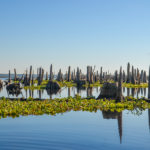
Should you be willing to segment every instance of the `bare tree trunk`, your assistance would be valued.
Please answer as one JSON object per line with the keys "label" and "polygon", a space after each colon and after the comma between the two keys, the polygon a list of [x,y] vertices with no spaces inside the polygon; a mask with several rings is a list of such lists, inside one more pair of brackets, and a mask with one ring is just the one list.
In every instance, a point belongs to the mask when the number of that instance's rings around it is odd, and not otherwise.
{"label": "bare tree trunk", "polygon": [[50,76],[49,80],[52,81],[53,79],[53,73],[52,69],[53,71],[53,67],[51,63],[50,70]]}
{"label": "bare tree trunk", "polygon": [[137,84],[140,84],[140,73],[138,68],[137,71]]}
{"label": "bare tree trunk", "polygon": [[100,73],[100,83],[101,85],[103,81],[102,77],[103,79],[103,73],[102,68],[101,66]]}
{"label": "bare tree trunk", "polygon": [[130,83],[130,63],[128,63],[127,68],[127,81],[125,82]]}
{"label": "bare tree trunk", "polygon": [[71,80],[71,67],[69,65],[68,70],[68,82],[72,81]]}
{"label": "bare tree trunk", "polygon": [[135,84],[135,75],[134,72],[135,74],[134,68],[132,65],[132,74],[131,83],[134,84]]}
{"label": "bare tree trunk", "polygon": [[16,69],[14,69],[14,81],[18,80],[17,79]]}
{"label": "bare tree trunk", "polygon": [[48,72],[46,72],[46,80],[48,80]]}
{"label": "bare tree trunk", "polygon": [[11,80],[11,74],[9,69],[9,77],[8,81],[10,84]]}
{"label": "bare tree trunk", "polygon": [[30,71],[29,76],[28,85],[30,85],[32,74],[32,66],[30,66]]}
{"label": "bare tree trunk", "polygon": [[122,100],[122,67],[120,67],[120,71],[118,83],[118,87],[117,96],[117,100]]}

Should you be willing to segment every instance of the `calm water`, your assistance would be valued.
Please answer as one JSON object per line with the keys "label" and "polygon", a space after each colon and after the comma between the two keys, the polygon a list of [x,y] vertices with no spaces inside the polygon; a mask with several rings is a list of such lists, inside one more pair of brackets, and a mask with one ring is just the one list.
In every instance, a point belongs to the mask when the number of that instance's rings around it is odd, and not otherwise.
{"label": "calm water", "polygon": [[[55,116],[48,115],[38,116],[21,116],[18,118],[14,118],[9,117],[0,119],[0,150],[22,150],[26,149],[37,150],[43,150],[48,149],[57,150],[83,150],[99,150],[97,149],[106,150],[110,149],[119,150],[131,150],[129,149],[138,150],[150,150],[150,110],[140,111],[137,113],[136,111],[132,112],[126,110],[120,113],[114,112],[104,112],[98,111],[95,113],[78,111],[74,112],[74,111],[63,113],[65,114],[58,114]],[[54,94],[50,94],[45,90],[36,90],[33,92],[29,90],[22,90],[22,93],[19,95],[8,95],[5,86],[0,92],[0,96],[11,97],[27,97],[31,96],[35,98],[58,98],[72,96],[74,97],[77,93],[83,97],[92,96],[97,97],[100,93],[100,88],[93,88],[77,89],[76,87],[66,88],[62,88],[58,93]],[[123,88],[123,92],[124,96],[129,95],[136,97],[147,97],[147,89],[131,89]]]}
{"label": "calm water", "polygon": [[[30,90],[26,90],[22,89],[20,94],[18,95],[9,95],[6,89],[6,87],[2,87],[4,88],[0,89],[0,97],[5,96],[3,97],[16,98],[22,98],[22,97],[26,98],[30,97],[43,99],[50,98],[62,98],[71,96],[73,97],[77,94],[78,94],[82,97],[93,97],[97,98],[99,96],[101,89],[100,87],[86,88],[79,89],[76,87],[69,87],[71,88],[66,87],[62,87],[57,93],[53,94],[52,94],[45,90],[33,90],[35,91]],[[148,97],[148,88],[137,88],[139,89],[133,88],[123,88],[122,91],[124,96],[132,96],[136,98],[144,97]]]}
{"label": "calm water", "polygon": [[142,112],[140,116],[135,115],[128,111],[124,111],[120,113],[114,113],[97,111],[96,113],[77,111],[79,112],[73,112],[73,111],[62,114],[59,114],[55,116],[50,116],[46,115],[40,116],[26,116],[13,119],[11,118],[2,118],[0,121],[0,149],[13,150],[19,150],[26,149],[37,150],[41,149],[42,150],[46,149],[59,150],[59,149],[64,150],[68,149],[69,150],[79,150],[83,149],[88,150],[99,150],[97,149],[106,150],[110,149],[119,150],[131,150],[129,149],[138,150],[149,150],[150,148],[149,114],[150,114],[148,110]]}
{"label": "calm water", "polygon": [[[22,89],[21,92],[21,94],[17,95],[9,95],[7,92],[6,88],[4,86],[4,88],[0,90],[0,97],[5,96],[3,97],[17,98],[15,97],[22,98],[20,97],[28,98],[30,95],[30,97],[43,99],[50,98],[60,98],[72,96],[73,97],[77,94],[78,94],[82,97],[90,97],[92,96],[97,98],[99,96],[100,92],[100,87],[87,88],[79,89],[75,88],[77,87],[72,87],[70,88],[66,87],[60,88],[62,89],[55,94],[50,94],[45,90],[33,90],[35,91],[30,90],[26,90]],[[123,95],[126,96],[132,96],[137,98],[138,97],[147,97],[148,95],[148,88],[141,88],[137,89],[133,88],[123,88]]]}

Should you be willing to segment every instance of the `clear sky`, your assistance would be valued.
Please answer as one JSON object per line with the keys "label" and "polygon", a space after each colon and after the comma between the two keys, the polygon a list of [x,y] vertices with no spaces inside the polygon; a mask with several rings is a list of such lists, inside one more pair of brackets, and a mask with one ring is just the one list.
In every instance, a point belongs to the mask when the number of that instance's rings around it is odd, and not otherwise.
{"label": "clear sky", "polygon": [[121,66],[126,67],[128,60],[132,64],[141,69],[147,69],[150,64],[150,0],[0,0],[0,73],[7,73],[9,69],[13,71],[15,67],[19,73],[21,73],[32,64],[34,68],[41,66],[48,70],[51,63],[53,64],[56,72],[60,68],[66,69],[70,65],[74,68],[78,67],[86,69],[86,65],[96,65],[97,69],[102,65],[107,70],[113,71]]}

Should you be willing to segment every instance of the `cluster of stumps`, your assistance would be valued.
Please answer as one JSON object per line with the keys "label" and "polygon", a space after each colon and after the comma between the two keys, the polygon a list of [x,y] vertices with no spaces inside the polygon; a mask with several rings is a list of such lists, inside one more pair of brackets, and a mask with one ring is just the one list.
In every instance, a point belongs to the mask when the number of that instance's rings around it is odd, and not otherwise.
{"label": "cluster of stumps", "polygon": [[[149,75],[147,78],[146,71],[137,69],[135,69],[133,65],[132,68],[129,62],[127,65],[127,74],[120,66],[120,70],[119,72],[116,70],[113,76],[108,70],[108,72],[104,72],[102,67],[101,66],[100,71],[95,70],[95,67],[89,66],[87,66],[87,72],[85,75],[82,71],[78,66],[76,71],[75,68],[72,72],[70,65],[68,69],[64,75],[60,69],[57,75],[55,74],[54,76],[53,67],[51,63],[50,69],[50,73],[46,72],[46,74],[44,68],[39,68],[37,69],[37,73],[35,74],[31,66],[30,65],[29,74],[27,69],[25,72],[20,78],[17,76],[16,69],[14,69],[14,76],[12,80],[10,71],[9,70],[8,81],[4,81],[7,89],[10,93],[18,92],[22,89],[21,88],[20,84],[24,86],[34,86],[35,82],[33,81],[37,80],[37,85],[41,85],[44,80],[48,81],[46,88],[47,90],[54,91],[54,92],[60,89],[61,88],[58,82],[57,81],[61,82],[65,81],[72,82],[77,84],[77,86],[81,87],[85,84],[88,85],[96,83],[103,84],[103,86],[101,90],[101,94],[99,95],[98,99],[103,98],[114,98],[118,100],[122,100],[123,99],[122,92],[122,83],[129,83],[134,84],[149,83],[148,86],[148,98],[150,98],[150,68],[149,71]],[[0,87],[4,86],[2,81],[0,81],[0,82]]]}

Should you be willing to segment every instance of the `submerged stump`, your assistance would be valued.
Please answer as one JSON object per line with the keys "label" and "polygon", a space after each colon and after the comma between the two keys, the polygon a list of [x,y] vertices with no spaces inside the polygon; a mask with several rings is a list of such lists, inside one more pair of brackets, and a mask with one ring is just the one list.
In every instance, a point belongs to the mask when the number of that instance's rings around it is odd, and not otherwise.
{"label": "submerged stump", "polygon": [[46,88],[48,95],[56,94],[61,88],[58,82],[54,81],[56,82],[52,81],[49,81],[47,85],[46,84]]}
{"label": "submerged stump", "polygon": [[51,81],[50,80],[46,86],[46,89],[53,90],[59,90],[61,88],[58,82]]}
{"label": "submerged stump", "polygon": [[113,83],[105,82],[103,85],[102,90],[101,88],[101,92],[97,99],[108,98],[116,98],[117,96],[117,88],[118,90],[117,86],[118,87],[117,83]]}
{"label": "submerged stump", "polygon": [[18,84],[14,83],[12,84],[7,85],[6,90],[7,88],[8,93],[13,95],[17,95],[21,94],[21,91],[22,87],[21,89],[19,82]]}

